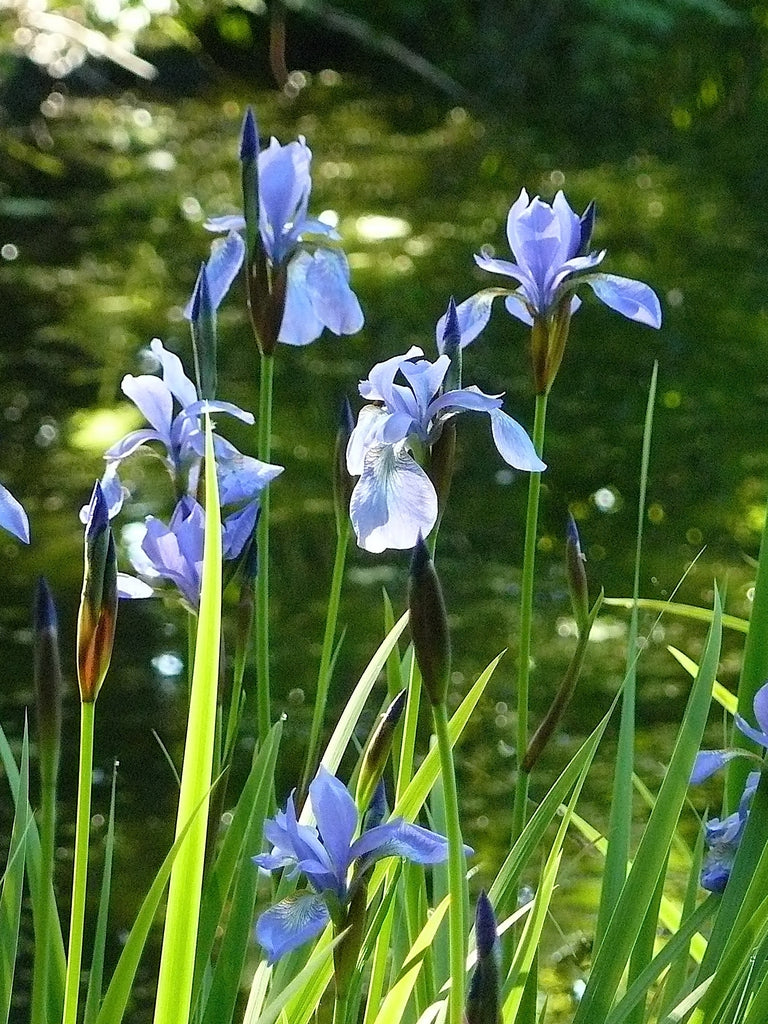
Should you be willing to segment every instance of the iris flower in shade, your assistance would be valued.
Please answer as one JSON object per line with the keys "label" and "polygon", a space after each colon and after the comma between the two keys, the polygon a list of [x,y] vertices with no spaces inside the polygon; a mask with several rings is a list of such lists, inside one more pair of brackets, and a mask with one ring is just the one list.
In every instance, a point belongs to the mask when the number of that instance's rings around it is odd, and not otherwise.
{"label": "iris flower in shade", "polygon": [[13,496],[7,488],[0,484],[0,528],[6,530],[25,543],[29,543],[29,525],[26,513],[19,501]]}
{"label": "iris flower in shade", "polygon": [[[309,344],[321,335],[324,326],[337,335],[357,333],[363,325],[363,313],[349,283],[349,268],[344,252],[328,244],[341,237],[331,226],[307,215],[311,186],[311,152],[302,135],[297,141],[282,145],[273,137],[265,150],[258,151],[258,138],[252,113],[249,108],[244,122],[241,161],[257,159],[258,197],[258,231],[263,254],[270,272],[282,267],[286,273],[285,295],[277,341],[298,346]],[[235,215],[209,218],[204,226],[212,232],[228,232],[222,241],[214,242],[207,268],[212,303],[217,309],[246,259],[246,245],[241,235],[246,229],[245,216]],[[191,304],[185,312],[191,316]]]}
{"label": "iris flower in shade", "polygon": [[357,839],[358,813],[353,798],[342,783],[322,767],[309,788],[309,798],[317,826],[299,824],[292,795],[288,799],[286,809],[265,823],[265,836],[272,844],[272,852],[252,858],[258,866],[268,871],[290,868],[290,878],[303,873],[310,887],[272,906],[259,917],[256,927],[256,937],[265,950],[270,963],[315,937],[332,921],[337,932],[343,930],[347,908],[370,867],[383,857],[398,856],[423,865],[443,862],[448,856],[447,838],[398,818],[367,828]]}
{"label": "iris flower in shade", "polygon": [[434,362],[424,359],[422,348],[412,347],[407,353],[374,365],[368,378],[359,384],[360,395],[371,403],[361,410],[347,448],[347,467],[351,475],[360,477],[352,493],[350,515],[359,545],[368,551],[379,552],[389,548],[404,549],[413,547],[419,534],[428,535],[437,520],[438,500],[433,483],[412,455],[413,448],[432,445],[438,438],[446,422],[460,413],[471,411],[487,413],[490,417],[494,442],[503,459],[511,466],[526,471],[543,471],[547,466],[537,457],[533,444],[524,429],[501,409],[501,396],[486,395],[475,387],[444,390],[443,385],[451,363],[449,355],[443,352]]}
{"label": "iris flower in shade", "polygon": [[575,312],[580,302],[574,291],[583,284],[588,285],[603,303],[630,319],[657,328],[661,325],[661,312],[658,298],[651,288],[642,282],[597,271],[607,251],[588,251],[594,219],[594,207],[591,203],[580,217],[572,210],[562,191],[558,192],[551,206],[536,196],[531,201],[524,188],[507,215],[507,236],[514,261],[477,254],[474,259],[481,269],[512,279],[515,287],[485,289],[458,306],[463,346],[472,341],[488,322],[494,297],[504,296],[507,311],[530,327],[537,320],[549,319],[558,310],[564,298],[571,295],[570,312]]}
{"label": "iris flower in shade", "polygon": [[[713,750],[702,750],[697,754],[690,780],[692,784],[701,783],[736,757],[744,757],[754,760],[759,760],[758,755],[753,752],[736,748]],[[768,750],[768,682],[756,692],[753,702],[753,709],[758,728],[751,727],[738,712],[733,718],[737,728],[757,745]]]}
{"label": "iris flower in shade", "polygon": [[707,822],[705,828],[705,841],[707,848],[701,871],[701,884],[704,889],[715,892],[721,892],[725,889],[748,818],[750,804],[758,785],[760,772],[753,772],[748,775],[742,797],[737,810],[722,820],[715,818]]}

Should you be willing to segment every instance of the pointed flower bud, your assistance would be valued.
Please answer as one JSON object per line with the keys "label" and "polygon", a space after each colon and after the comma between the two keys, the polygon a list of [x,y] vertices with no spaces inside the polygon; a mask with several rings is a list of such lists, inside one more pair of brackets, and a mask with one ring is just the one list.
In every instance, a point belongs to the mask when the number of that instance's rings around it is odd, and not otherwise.
{"label": "pointed flower bud", "polygon": [[355,803],[361,816],[365,813],[380,781],[390,752],[396,727],[402,715],[405,706],[407,690],[403,689],[395,698],[380,718],[372,733],[364,753],[356,790]]}
{"label": "pointed flower bud", "polygon": [[198,393],[201,399],[214,400],[217,387],[217,319],[215,306],[212,301],[207,268],[203,261],[199,272],[192,298],[190,323],[192,336],[195,373]]}
{"label": "pointed flower bud", "polygon": [[589,254],[591,245],[591,238],[593,231],[596,218],[596,205],[594,200],[591,200],[580,217],[580,243],[576,256],[585,256]]}
{"label": "pointed flower bud", "polygon": [[85,555],[84,578],[77,624],[77,648],[78,678],[81,700],[87,704],[95,701],[109,666],[115,632],[118,596],[117,587],[117,563],[114,541],[109,521],[107,504],[98,481],[94,487],[87,515],[85,535]]}
{"label": "pointed flower bud", "polygon": [[585,567],[585,557],[581,548],[579,534],[573,517],[569,512],[568,516],[566,542],[566,572],[575,619],[580,634],[586,628],[589,620],[589,608],[588,585]]}
{"label": "pointed flower bud", "polygon": [[36,586],[34,610],[34,675],[41,774],[43,778],[43,784],[53,784],[58,768],[61,728],[61,701],[62,679],[58,640],[57,612],[49,586],[43,577],[39,577]]}
{"label": "pointed flower bud", "polygon": [[257,159],[259,154],[259,145],[258,132],[256,126],[255,117],[252,108],[248,106],[244,117],[242,129],[240,149],[240,159],[244,163]]}
{"label": "pointed flower bud", "polygon": [[500,982],[496,923],[493,909],[487,895],[482,890],[476,905],[475,926],[477,961],[468,992],[465,1019],[467,1024],[501,1024],[500,1002]]}
{"label": "pointed flower bud", "polygon": [[452,295],[448,303],[442,340],[440,347],[441,353],[449,356],[451,362],[444,381],[444,391],[461,390],[462,369],[461,331],[456,306]]}
{"label": "pointed flower bud", "polygon": [[351,497],[356,481],[350,474],[347,465],[347,450],[350,438],[355,427],[355,420],[349,400],[345,397],[342,404],[335,444],[333,485],[334,501],[337,535],[341,536],[349,520],[349,509]]}
{"label": "pointed flower bud", "polygon": [[261,247],[259,229],[259,177],[258,162],[259,150],[258,133],[252,108],[248,106],[243,123],[240,148],[241,176],[243,199],[243,215],[245,220],[246,268],[249,278]]}
{"label": "pointed flower bud", "polygon": [[410,627],[415,655],[422,677],[425,689],[433,706],[445,703],[451,662],[450,638],[446,612],[441,585],[426,544],[420,533],[411,560],[408,595]]}

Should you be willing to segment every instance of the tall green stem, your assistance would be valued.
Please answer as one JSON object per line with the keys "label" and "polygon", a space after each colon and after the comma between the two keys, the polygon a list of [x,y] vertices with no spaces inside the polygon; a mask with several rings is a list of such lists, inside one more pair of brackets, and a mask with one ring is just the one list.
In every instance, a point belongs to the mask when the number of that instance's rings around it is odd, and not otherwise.
{"label": "tall green stem", "polygon": [[[35,962],[33,983],[31,1020],[44,1022],[47,1018],[48,994],[52,948],[52,907],[50,901],[46,899],[41,902],[38,926],[35,935]],[[56,822],[56,800],[57,784],[55,774],[52,779],[44,780],[41,790],[41,808],[40,831],[41,862],[40,875],[46,885],[52,884],[53,877]]]}
{"label": "tall green stem", "polygon": [[302,803],[315,772],[316,761],[330,681],[333,654],[341,592],[351,527],[350,519],[346,517],[337,535],[337,543],[319,668],[315,702],[304,772],[300,789]]}
{"label": "tall green stem", "polygon": [[[269,732],[271,721],[269,646],[269,489],[267,485],[261,493],[261,507],[257,535],[258,557],[258,571],[256,583],[256,646],[257,668],[257,715],[259,740],[263,746]],[[259,401],[258,446],[258,458],[264,462],[270,462],[274,355],[262,353],[260,365],[261,369]]]}
{"label": "tall green stem", "polygon": [[85,914],[91,799],[95,702],[81,702],[81,726],[73,881],[68,952],[65,987],[63,1024],[76,1024],[82,959],[84,918]]}
{"label": "tall green stem", "polygon": [[[535,555],[536,551],[541,473],[530,473],[521,590],[521,598],[518,652],[517,681],[517,756],[519,765],[528,745],[530,655],[533,606]],[[513,812],[512,835],[513,844],[521,834],[525,824],[529,776],[518,766]],[[536,452],[540,458],[543,454],[546,418],[547,393],[536,395],[533,441]]]}
{"label": "tall green stem", "polygon": [[465,922],[466,884],[466,868],[459,814],[458,798],[452,748],[448,728],[448,718],[445,703],[433,705],[433,715],[441,766],[441,776],[445,798],[446,827],[448,842],[448,873],[451,898],[449,914],[449,937],[451,986],[449,998],[449,1024],[462,1024],[464,1011],[467,931]]}

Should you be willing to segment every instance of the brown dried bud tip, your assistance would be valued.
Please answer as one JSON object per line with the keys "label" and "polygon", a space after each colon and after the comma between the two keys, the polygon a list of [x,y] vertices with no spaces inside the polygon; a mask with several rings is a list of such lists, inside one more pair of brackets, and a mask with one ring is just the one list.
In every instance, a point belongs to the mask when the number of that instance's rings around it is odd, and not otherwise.
{"label": "brown dried bud tip", "polygon": [[433,706],[445,703],[451,662],[450,638],[446,611],[441,586],[426,544],[420,534],[412,554],[409,582],[409,614],[411,634],[416,658],[422,677],[425,689]]}

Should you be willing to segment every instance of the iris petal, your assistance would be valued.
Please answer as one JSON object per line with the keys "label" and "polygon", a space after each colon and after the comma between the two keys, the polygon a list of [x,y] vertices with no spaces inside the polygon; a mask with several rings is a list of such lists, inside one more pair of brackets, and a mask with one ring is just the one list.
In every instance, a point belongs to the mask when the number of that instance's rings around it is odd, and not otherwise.
{"label": "iris petal", "polygon": [[506,462],[515,468],[532,472],[543,472],[546,468],[546,464],[537,456],[533,443],[522,426],[500,409],[493,409],[490,414],[493,438],[498,451]]}
{"label": "iris petal", "polygon": [[366,550],[377,553],[389,548],[406,549],[413,547],[419,535],[427,536],[435,524],[437,516],[437,495],[429,478],[401,443],[397,445],[374,445],[366,452],[363,472],[352,493],[350,505],[350,516],[359,545]]}
{"label": "iris petal", "polygon": [[27,515],[21,504],[4,486],[0,483],[0,526],[24,542],[29,544],[29,525]]}
{"label": "iris petal", "polygon": [[587,275],[582,280],[590,286],[599,299],[611,308],[632,320],[656,328],[661,327],[661,310],[658,298],[653,290],[642,282],[608,274]]}
{"label": "iris petal", "polygon": [[326,927],[330,920],[328,909],[322,897],[312,893],[297,893],[271,907],[259,917],[256,927],[256,938],[265,950],[269,963],[273,963],[282,956],[312,939]]}
{"label": "iris petal", "polygon": [[345,786],[321,765],[317,775],[309,787],[311,805],[322,841],[333,863],[340,882],[344,885],[350,860],[350,849],[358,821],[358,815],[354,801]]}

